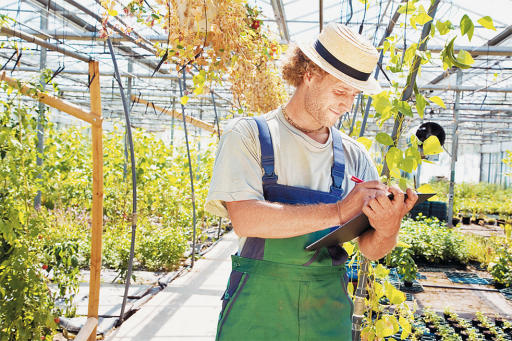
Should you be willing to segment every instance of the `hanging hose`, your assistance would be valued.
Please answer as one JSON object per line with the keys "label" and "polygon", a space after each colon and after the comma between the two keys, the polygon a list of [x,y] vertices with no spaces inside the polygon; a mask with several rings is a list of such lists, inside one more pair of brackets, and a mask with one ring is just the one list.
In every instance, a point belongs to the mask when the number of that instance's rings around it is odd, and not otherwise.
{"label": "hanging hose", "polygon": [[119,72],[115,56],[111,42],[109,38],[106,38],[113,63],[114,69],[114,77],[118,84],[120,91],[126,123],[126,129],[130,150],[132,181],[132,229],[130,250],[128,266],[126,277],[125,288],[119,319],[116,324],[117,327],[124,321],[124,312],[126,304],[128,292],[130,285],[130,281],[132,273],[134,253],[137,216],[137,189],[135,165],[135,160],[133,140],[131,129],[131,126],[129,114],[129,108],[127,100],[125,96],[124,91]]}
{"label": "hanging hose", "polygon": [[[187,127],[186,125],[185,108],[183,104],[181,104],[184,129],[187,151],[188,160],[189,166],[189,171],[191,187],[191,191],[193,214],[193,233],[192,256],[191,266],[193,269],[195,259],[196,239],[196,216],[195,199],[193,177],[191,159],[189,145]],[[180,97],[183,97],[186,89],[186,69],[184,66],[182,69],[183,74],[182,81],[179,78]]]}

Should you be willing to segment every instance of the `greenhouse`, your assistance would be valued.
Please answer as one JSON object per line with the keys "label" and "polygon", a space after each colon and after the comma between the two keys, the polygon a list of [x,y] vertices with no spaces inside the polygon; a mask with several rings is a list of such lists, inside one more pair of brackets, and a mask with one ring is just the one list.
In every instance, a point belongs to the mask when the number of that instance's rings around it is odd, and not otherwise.
{"label": "greenhouse", "polygon": [[512,2],[508,0],[318,0],[1,0],[0,15],[0,340],[512,340],[512,59]]}

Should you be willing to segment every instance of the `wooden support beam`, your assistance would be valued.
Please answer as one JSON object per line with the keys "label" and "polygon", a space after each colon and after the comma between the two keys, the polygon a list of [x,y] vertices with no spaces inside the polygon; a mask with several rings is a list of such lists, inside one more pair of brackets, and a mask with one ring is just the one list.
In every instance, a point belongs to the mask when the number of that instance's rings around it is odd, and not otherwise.
{"label": "wooden support beam", "polygon": [[87,112],[74,104],[69,102],[47,94],[41,92],[35,88],[30,86],[21,84],[19,80],[6,76],[5,70],[0,77],[0,81],[6,81],[11,86],[17,88],[25,95],[30,96],[47,105],[57,109],[89,123],[93,126],[101,126],[102,122],[101,116],[97,116]]}
{"label": "wooden support beam", "polygon": [[[98,319],[93,317],[89,317],[84,325],[80,330],[80,331],[74,340],[77,341],[86,341],[93,332],[95,332],[98,324]],[[94,334],[94,340],[96,339]]]}
{"label": "wooden support beam", "polygon": [[[92,141],[93,175],[92,212],[91,246],[89,291],[88,314],[88,318],[98,318],[98,313],[100,290],[101,258],[102,248],[103,212],[103,157],[102,134],[102,125],[92,126]],[[89,77],[92,81],[90,87],[90,96],[91,114],[101,119],[101,114],[100,80],[99,65],[98,61],[89,62]],[[96,326],[88,340],[92,341],[96,340]]]}
{"label": "wooden support beam", "polygon": [[[177,119],[182,120],[182,114],[174,110],[165,109],[157,105],[152,102],[147,101],[140,98],[138,96],[132,95],[131,100],[139,103],[148,105],[153,108],[157,111],[162,112],[168,115],[172,116]],[[185,115],[186,122],[198,127],[214,133],[218,133],[216,129],[213,125],[206,122],[187,115]],[[222,134],[222,129],[220,133]]]}
{"label": "wooden support beam", "polygon": [[86,62],[92,61],[92,58],[88,56],[80,54],[62,47],[58,45],[52,44],[42,39],[36,37],[32,35],[21,31],[16,29],[12,29],[5,26],[0,27],[0,32],[6,35],[20,38],[25,40],[29,42],[63,54],[70,57]]}

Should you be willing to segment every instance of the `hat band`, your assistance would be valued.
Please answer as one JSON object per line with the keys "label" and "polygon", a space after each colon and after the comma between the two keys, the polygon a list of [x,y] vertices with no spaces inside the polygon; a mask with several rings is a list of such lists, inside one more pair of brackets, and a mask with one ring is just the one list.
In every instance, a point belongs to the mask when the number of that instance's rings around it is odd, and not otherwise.
{"label": "hat band", "polygon": [[351,77],[360,81],[367,81],[372,73],[365,73],[353,68],[350,66],[344,63],[339,60],[326,49],[318,39],[315,43],[315,49],[320,56],[332,66],[341,72]]}

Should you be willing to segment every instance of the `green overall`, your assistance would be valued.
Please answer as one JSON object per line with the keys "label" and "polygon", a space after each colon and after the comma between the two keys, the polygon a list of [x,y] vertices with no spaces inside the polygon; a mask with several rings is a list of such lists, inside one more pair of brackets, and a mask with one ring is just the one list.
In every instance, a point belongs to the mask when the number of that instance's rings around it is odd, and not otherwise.
{"label": "green overall", "polygon": [[[304,247],[328,233],[329,229],[291,238],[277,239],[247,238],[243,248],[239,255],[232,255],[232,270],[226,290],[222,298],[223,302],[218,325],[216,340],[228,341],[233,340],[263,340],[267,341],[304,340],[333,340],[342,341],[351,340],[351,320],[353,305],[346,291],[347,279],[345,265],[347,254],[344,249],[338,246],[312,251],[305,251]],[[264,117],[255,117],[258,127],[264,173],[262,180],[265,199],[269,201],[296,204],[333,203],[341,199],[343,192],[341,186],[344,175],[344,156],[340,132],[335,129],[331,129],[333,144],[334,161],[331,174],[333,181],[330,192],[324,192],[278,184],[274,169],[274,154],[269,130]]]}

